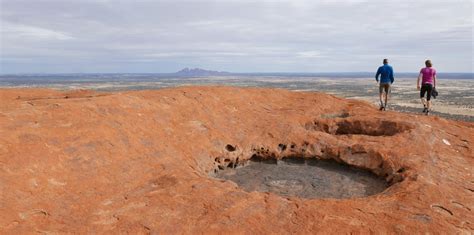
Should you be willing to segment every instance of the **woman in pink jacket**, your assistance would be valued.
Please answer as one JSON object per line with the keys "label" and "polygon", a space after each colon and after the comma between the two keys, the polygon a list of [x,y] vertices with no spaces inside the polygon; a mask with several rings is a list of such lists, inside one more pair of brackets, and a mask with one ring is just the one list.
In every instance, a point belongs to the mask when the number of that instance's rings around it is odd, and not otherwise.
{"label": "woman in pink jacket", "polygon": [[[428,115],[431,109],[432,105],[430,100],[433,89],[436,87],[436,70],[432,67],[432,63],[430,60],[426,60],[425,63],[426,67],[421,69],[418,77],[417,84],[417,89],[420,90],[420,95],[421,101],[424,106],[423,113],[427,113],[425,114]],[[426,99],[424,98],[425,94],[426,92]],[[420,83],[421,80],[421,85]]]}

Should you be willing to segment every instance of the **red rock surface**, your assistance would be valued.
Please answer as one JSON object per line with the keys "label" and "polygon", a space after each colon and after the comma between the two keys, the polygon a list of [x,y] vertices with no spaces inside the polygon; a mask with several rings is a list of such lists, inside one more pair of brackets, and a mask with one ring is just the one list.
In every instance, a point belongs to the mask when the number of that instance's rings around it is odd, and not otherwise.
{"label": "red rock surface", "polygon": [[[379,111],[367,103],[316,93],[304,93],[273,89],[217,87],[182,87],[152,91],[136,91],[113,93],[98,93],[90,91],[61,91],[30,89],[23,90],[7,89],[0,90],[0,233],[20,234],[27,233],[184,233],[350,233],[435,233],[443,234],[472,233],[474,228],[474,197],[473,158],[474,124],[446,120],[437,117]],[[212,173],[220,166],[243,162],[254,154],[264,157],[280,157],[296,155],[307,157],[330,158],[366,169],[386,178],[392,185],[380,194],[358,199],[319,199],[285,198],[274,194],[242,191],[235,183],[213,178]]]}

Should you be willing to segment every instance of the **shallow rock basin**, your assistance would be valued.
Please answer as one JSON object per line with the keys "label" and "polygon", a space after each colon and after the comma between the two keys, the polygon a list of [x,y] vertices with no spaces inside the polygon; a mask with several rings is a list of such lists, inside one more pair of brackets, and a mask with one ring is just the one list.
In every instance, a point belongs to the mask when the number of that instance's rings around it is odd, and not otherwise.
{"label": "shallow rock basin", "polygon": [[386,189],[388,185],[384,179],[377,176],[370,172],[333,161],[326,161],[313,159],[293,158],[285,158],[281,160],[269,160],[253,159],[243,166],[235,168],[227,168],[218,172],[215,177],[233,181],[246,191],[271,192],[283,196],[292,196],[306,198],[335,198],[339,199],[365,197],[379,193]]}

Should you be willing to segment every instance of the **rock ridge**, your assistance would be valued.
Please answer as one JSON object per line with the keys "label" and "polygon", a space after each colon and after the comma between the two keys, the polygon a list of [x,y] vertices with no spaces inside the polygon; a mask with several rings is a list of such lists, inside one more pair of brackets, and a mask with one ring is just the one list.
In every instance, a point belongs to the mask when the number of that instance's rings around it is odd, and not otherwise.
{"label": "rock ridge", "polygon": [[[0,233],[27,233],[33,231],[47,233],[219,233],[398,233],[472,233],[474,228],[473,204],[474,180],[472,175],[474,131],[473,123],[446,120],[436,117],[393,112],[381,112],[367,102],[345,99],[321,93],[295,92],[280,89],[197,86],[143,91],[110,92],[80,91],[59,91],[43,89],[0,89]],[[383,178],[391,185],[384,192],[369,197],[353,199],[307,199],[279,196],[271,193],[245,192],[234,183],[212,177],[220,169],[237,166],[256,156],[267,159],[280,159],[290,157],[328,159],[369,170]]]}

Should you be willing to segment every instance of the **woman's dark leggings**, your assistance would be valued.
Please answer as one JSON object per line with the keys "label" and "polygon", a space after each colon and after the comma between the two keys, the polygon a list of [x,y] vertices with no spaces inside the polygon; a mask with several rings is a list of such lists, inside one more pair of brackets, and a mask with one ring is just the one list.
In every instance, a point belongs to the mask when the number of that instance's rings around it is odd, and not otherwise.
{"label": "woman's dark leggings", "polygon": [[427,100],[428,102],[431,98],[431,94],[433,89],[433,85],[431,84],[423,84],[420,91],[420,98],[423,98],[426,92],[427,94]]}

